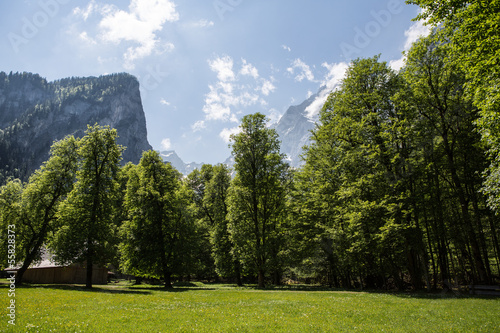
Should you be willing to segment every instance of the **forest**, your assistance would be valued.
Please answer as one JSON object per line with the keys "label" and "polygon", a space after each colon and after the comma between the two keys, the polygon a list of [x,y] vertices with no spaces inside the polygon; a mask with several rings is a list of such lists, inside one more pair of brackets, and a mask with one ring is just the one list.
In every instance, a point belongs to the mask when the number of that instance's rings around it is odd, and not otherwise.
{"label": "forest", "polygon": [[499,212],[500,208],[500,108],[499,43],[500,1],[482,2],[411,0],[424,9],[418,18],[434,26],[431,34],[418,40],[407,53],[404,67],[397,72],[377,56],[352,61],[339,88],[331,93],[322,109],[310,142],[303,150],[304,165],[298,169],[290,168],[280,150],[279,138],[263,114],[257,113],[243,117],[239,133],[232,135],[231,148],[235,163],[233,170],[224,165],[206,165],[184,177],[153,151],[144,152],[138,164],[119,165],[124,148],[116,143],[117,131],[100,125],[89,126],[85,136],[79,139],[69,136],[53,144],[49,159],[26,181],[11,178],[0,190],[0,258],[8,258],[8,225],[16,225],[16,259],[21,267],[16,277],[21,283],[24,270],[40,259],[43,250],[48,250],[58,263],[86,262],[88,287],[92,287],[92,264],[111,265],[122,273],[161,280],[167,288],[176,280],[230,281],[238,284],[255,283],[260,287],[285,283],[316,283],[333,287],[365,289],[445,289],[468,284],[498,284],[500,280]]}

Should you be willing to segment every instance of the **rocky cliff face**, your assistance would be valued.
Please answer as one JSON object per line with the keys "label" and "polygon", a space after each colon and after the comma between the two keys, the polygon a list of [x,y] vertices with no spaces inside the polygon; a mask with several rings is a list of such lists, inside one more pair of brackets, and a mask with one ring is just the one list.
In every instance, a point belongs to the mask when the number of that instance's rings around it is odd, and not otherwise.
{"label": "rocky cliff face", "polygon": [[299,105],[291,106],[288,109],[275,126],[275,129],[281,142],[280,151],[287,155],[288,161],[292,167],[297,167],[302,166],[303,162],[300,156],[303,153],[302,148],[309,143],[309,139],[311,134],[310,130],[314,129],[317,118],[317,113],[313,119],[309,117],[306,110],[316,99],[318,95],[313,95]]}
{"label": "rocky cliff face", "polygon": [[119,136],[118,143],[128,148],[123,152],[123,162],[138,163],[143,151],[152,148],[147,140],[146,122],[139,90],[139,84],[136,78],[127,74],[116,74],[98,77],[64,79],[52,82],[48,82],[36,74],[27,73],[6,75],[3,71],[0,75],[0,170],[6,175],[18,177],[25,179],[49,157],[49,149],[53,142],[61,139],[70,134],[80,137],[84,135],[87,125],[100,124],[116,128]]}

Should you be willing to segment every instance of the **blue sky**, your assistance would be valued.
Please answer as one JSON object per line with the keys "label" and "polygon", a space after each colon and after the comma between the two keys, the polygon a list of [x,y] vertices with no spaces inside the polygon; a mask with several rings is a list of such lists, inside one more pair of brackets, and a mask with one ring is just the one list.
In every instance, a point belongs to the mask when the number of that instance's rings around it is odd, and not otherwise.
{"label": "blue sky", "polygon": [[[149,142],[156,150],[175,150],[185,162],[222,163],[229,155],[228,136],[236,131],[243,115],[256,112],[264,113],[273,121],[277,121],[290,105],[300,103],[323,86],[333,88],[341,78],[349,61],[358,57],[369,57],[378,54],[395,68],[401,67],[403,50],[420,35],[427,32],[421,24],[410,21],[419,13],[417,7],[404,4],[404,0],[336,0],[295,1],[231,0],[14,0],[0,2],[0,71],[27,71],[37,73],[50,80],[74,76],[95,76],[118,72],[129,72],[139,79],[147,124]],[[317,112],[326,97],[323,93],[309,111]]]}

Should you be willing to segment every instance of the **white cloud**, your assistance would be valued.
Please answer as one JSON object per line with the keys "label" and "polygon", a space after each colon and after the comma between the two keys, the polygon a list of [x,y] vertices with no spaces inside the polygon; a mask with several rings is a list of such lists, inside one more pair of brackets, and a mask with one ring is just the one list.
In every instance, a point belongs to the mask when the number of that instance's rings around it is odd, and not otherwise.
{"label": "white cloud", "polygon": [[170,106],[171,104],[171,103],[167,101],[163,98],[160,99],[160,104],[167,106]]}
{"label": "white cloud", "polygon": [[239,121],[238,117],[234,114],[232,114],[230,120],[230,122],[239,123]]}
{"label": "white cloud", "polygon": [[389,61],[389,67],[396,71],[400,70],[404,65],[405,61],[405,57],[404,56],[396,60],[393,60]]}
{"label": "white cloud", "polygon": [[234,134],[237,134],[241,132],[241,128],[238,126],[239,127],[229,128],[225,128],[220,132],[219,136],[227,143],[229,143],[231,140],[230,136]]}
{"label": "white cloud", "polygon": [[308,65],[300,59],[299,58],[294,60],[291,67],[287,68],[287,70],[290,74],[294,75],[297,69],[299,73],[295,76],[295,80],[299,82],[303,81],[305,79],[312,82],[314,81],[314,76],[311,70],[309,65]]}
{"label": "white cloud", "polygon": [[79,36],[81,40],[82,40],[87,43],[92,45],[96,45],[98,43],[95,40],[90,37],[86,31],[83,31]]}
{"label": "white cloud", "polygon": [[288,46],[284,44],[280,47],[286,51],[291,52],[291,48]]}
{"label": "white cloud", "polygon": [[269,115],[268,117],[270,121],[269,120],[268,127],[269,127],[277,123],[281,118],[283,114],[281,113],[277,110],[273,108],[269,110]]}
{"label": "white cloud", "polygon": [[244,59],[241,60],[241,65],[236,66],[232,58],[227,56],[217,57],[208,61],[209,66],[213,72],[217,73],[218,83],[208,85],[209,91],[205,96],[205,104],[203,107],[206,121],[214,120],[228,122],[238,122],[236,115],[244,109],[259,104],[263,106],[267,104],[263,97],[267,96],[276,89],[272,82],[273,78],[267,79],[259,77],[258,69]]}
{"label": "white cloud", "polygon": [[202,19],[193,23],[192,24],[193,27],[198,28],[203,28],[212,27],[216,24],[212,21],[209,21],[205,19]]}
{"label": "white cloud", "polygon": [[95,0],[91,0],[85,9],[83,9],[79,7],[74,8],[73,13],[74,15],[81,16],[85,22],[91,14],[96,10],[96,7]]}
{"label": "white cloud", "polygon": [[[73,11],[73,15],[79,17],[85,21],[94,13],[99,13],[102,17],[97,26],[98,30],[98,37],[102,42],[128,46],[123,55],[124,63],[124,67],[129,70],[135,67],[135,61],[148,56],[155,52],[159,54],[173,50],[174,46],[172,43],[162,41],[157,34],[163,29],[166,22],[174,22],[179,19],[179,15],[176,10],[174,2],[170,0],[131,0],[127,11],[119,9],[116,5],[104,4],[98,4],[93,0],[84,8],[76,7]],[[88,40],[92,40],[89,36],[80,34],[80,38]]]}
{"label": "white cloud", "polygon": [[[404,33],[406,38],[404,46],[404,51],[408,51],[412,46],[412,44],[422,37],[427,36],[431,32],[431,28],[423,24],[425,23],[421,21],[417,21],[410,26]],[[392,69],[397,70],[401,69],[404,66],[405,56],[404,54],[401,58],[394,60],[389,61],[389,65]]]}
{"label": "white cloud", "polygon": [[119,61],[120,60],[115,57],[104,58],[98,55],[97,60],[100,65],[112,62],[110,63],[115,63]]}
{"label": "white cloud", "polygon": [[430,31],[431,31],[429,26],[424,25],[424,22],[420,21],[418,21],[411,25],[409,29],[404,32],[406,39],[405,43],[404,48],[405,51],[409,50],[414,42],[415,42],[421,37],[429,35]]}
{"label": "white cloud", "polygon": [[195,132],[199,131],[205,128],[206,128],[205,121],[201,120],[202,121],[197,121],[196,123],[191,126],[192,130]]}
{"label": "white cloud", "polygon": [[209,65],[212,71],[216,72],[219,80],[224,82],[229,81],[235,81],[235,75],[233,71],[233,67],[234,63],[232,58],[228,56],[218,57],[213,60],[209,60]]}
{"label": "white cloud", "polygon": [[242,59],[243,65],[240,71],[240,74],[244,75],[248,75],[256,79],[259,77],[258,71],[252,64],[248,64],[246,60],[244,59]]}
{"label": "white cloud", "polygon": [[341,81],[345,76],[346,71],[349,65],[345,62],[330,64],[325,62],[321,65],[328,70],[328,72],[325,78],[322,83],[322,86],[326,86],[330,90],[334,89]]}
{"label": "white cloud", "polygon": [[174,44],[169,42],[164,42],[166,43],[158,43],[155,49],[155,53],[159,55],[165,53],[173,51],[175,49],[175,45]]}
{"label": "white cloud", "polygon": [[231,114],[231,110],[230,107],[222,105],[223,104],[217,103],[208,103],[203,107],[203,111],[205,112],[207,121],[208,120],[221,120],[226,121],[230,118]]}
{"label": "white cloud", "polygon": [[171,150],[172,146],[171,144],[171,140],[168,138],[164,138],[161,142],[161,148],[163,151],[170,150]]}
{"label": "white cloud", "polygon": [[261,89],[261,91],[263,95],[267,96],[276,89],[276,88],[270,80],[268,80],[264,79]]}

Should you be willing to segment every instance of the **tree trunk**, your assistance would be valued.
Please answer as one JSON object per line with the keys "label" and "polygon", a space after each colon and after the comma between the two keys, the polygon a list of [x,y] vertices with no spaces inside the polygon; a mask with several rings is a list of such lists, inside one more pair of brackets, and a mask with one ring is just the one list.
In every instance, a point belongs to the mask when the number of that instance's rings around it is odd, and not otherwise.
{"label": "tree trunk", "polygon": [[281,275],[279,271],[277,269],[275,272],[274,270],[273,277],[273,284],[276,285],[276,286],[281,285]]}
{"label": "tree trunk", "polygon": [[495,220],[494,216],[491,212],[488,217],[490,227],[490,231],[491,231],[494,248],[496,254],[497,268],[497,269],[500,274],[500,247],[497,236],[497,229],[495,226]]}
{"label": "tree trunk", "polygon": [[265,288],[264,273],[263,269],[259,269],[258,274],[258,288]]}
{"label": "tree trunk", "polygon": [[237,284],[239,287],[243,286],[243,284],[241,274],[241,269],[239,261],[235,260],[234,263],[236,280]]}
{"label": "tree trunk", "polygon": [[454,154],[449,142],[447,133],[443,133],[442,135],[445,151],[447,156],[448,166],[453,184],[460,204],[462,219],[466,229],[472,251],[475,266],[480,278],[481,282],[487,282],[489,279],[484,265],[477,238],[476,233],[473,227],[468,205],[469,201],[464,190],[463,183],[458,174]]}
{"label": "tree trunk", "polygon": [[35,246],[35,248],[30,251],[24,261],[22,266],[21,267],[17,272],[16,277],[16,285],[21,285],[22,283],[22,279],[24,274],[31,264],[32,263],[35,256],[38,252],[40,248],[40,246]]}
{"label": "tree trunk", "polygon": [[87,264],[86,271],[86,288],[92,288],[92,284],[93,266],[92,255],[88,255],[87,257],[87,261],[86,266]]}
{"label": "tree trunk", "polygon": [[36,236],[34,235],[31,240],[31,244],[35,243],[32,248],[27,255],[24,261],[22,267],[18,271],[16,275],[16,284],[19,285],[22,283],[22,279],[24,274],[31,264],[36,256],[39,252],[45,240],[50,219],[50,213],[52,210],[59,197],[59,191],[56,191],[56,193],[50,204],[45,208],[44,218],[41,230]]}
{"label": "tree trunk", "polygon": [[171,273],[169,272],[165,272],[164,275],[164,288],[171,289],[173,288],[171,281]]}

